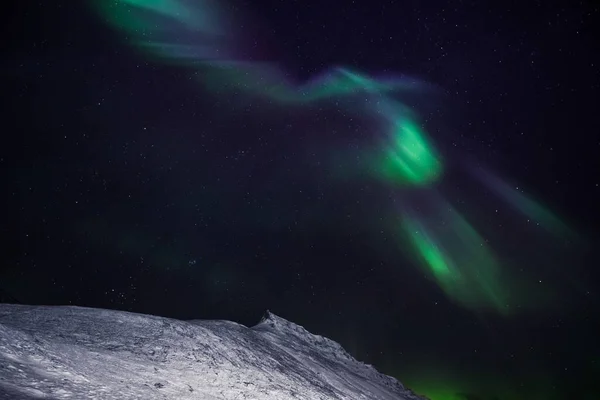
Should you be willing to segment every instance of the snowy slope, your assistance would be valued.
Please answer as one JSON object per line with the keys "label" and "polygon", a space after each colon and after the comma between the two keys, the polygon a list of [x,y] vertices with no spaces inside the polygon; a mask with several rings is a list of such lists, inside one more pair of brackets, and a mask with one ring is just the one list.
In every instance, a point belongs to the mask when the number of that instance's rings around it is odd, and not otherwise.
{"label": "snowy slope", "polygon": [[154,399],[251,400],[269,399],[280,400],[379,399],[418,400],[422,399],[403,387],[397,380],[379,373],[372,367],[356,361],[336,342],[312,333],[269,312],[258,325],[250,328],[228,321],[183,321],[118,311],[73,307],[28,306],[0,304],[0,399]]}

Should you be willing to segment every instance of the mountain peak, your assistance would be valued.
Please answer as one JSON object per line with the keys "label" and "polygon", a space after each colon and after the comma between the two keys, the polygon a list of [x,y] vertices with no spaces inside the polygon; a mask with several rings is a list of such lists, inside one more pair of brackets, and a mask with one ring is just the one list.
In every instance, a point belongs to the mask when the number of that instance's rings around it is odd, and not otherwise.
{"label": "mountain peak", "polygon": [[301,331],[305,331],[308,333],[303,327],[298,325],[283,318],[275,314],[269,310],[266,310],[259,324],[264,324],[273,327],[282,328],[286,328]]}
{"label": "mountain peak", "polygon": [[266,327],[274,330],[281,331],[299,336],[315,336],[312,334],[303,327],[295,323],[289,321],[273,313],[269,310],[266,311],[256,328]]}
{"label": "mountain peak", "polygon": [[298,344],[304,344],[307,346],[316,348],[334,355],[340,358],[356,361],[340,344],[328,338],[310,332],[302,326],[287,320],[273,313],[267,309],[259,324],[252,328],[256,330],[265,330],[289,336],[295,337]]}

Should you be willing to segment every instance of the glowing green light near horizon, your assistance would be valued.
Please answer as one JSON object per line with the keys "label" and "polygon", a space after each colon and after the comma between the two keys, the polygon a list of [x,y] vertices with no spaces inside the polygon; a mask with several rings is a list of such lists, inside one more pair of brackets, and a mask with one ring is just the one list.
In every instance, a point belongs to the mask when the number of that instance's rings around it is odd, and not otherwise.
{"label": "glowing green light near horizon", "polygon": [[455,361],[450,364],[439,360],[433,360],[427,363],[420,362],[412,365],[397,373],[396,377],[415,393],[425,396],[431,400],[467,400],[471,399],[488,400],[563,400],[561,393],[556,390],[551,377],[538,370],[527,371],[526,383],[521,379],[517,379],[509,374],[496,372],[474,371],[466,369],[460,362]]}

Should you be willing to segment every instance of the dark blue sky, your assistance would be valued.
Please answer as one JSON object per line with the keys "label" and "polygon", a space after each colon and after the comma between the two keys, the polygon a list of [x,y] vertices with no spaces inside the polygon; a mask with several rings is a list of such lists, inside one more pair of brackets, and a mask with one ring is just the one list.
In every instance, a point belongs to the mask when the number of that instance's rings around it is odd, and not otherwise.
{"label": "dark blue sky", "polygon": [[[389,207],[390,191],[371,183],[334,181],[324,168],[330,151],[361,139],[343,132],[349,123],[338,115],[247,113],[190,83],[188,70],[160,64],[137,53],[87,9],[65,1],[32,4],[18,1],[4,21],[3,97],[4,145],[0,147],[0,160],[6,204],[5,222],[0,224],[0,238],[6,246],[0,272],[0,288],[25,303],[62,304],[112,308],[184,318],[219,318],[254,324],[266,308],[340,342],[354,355],[405,381],[431,387],[435,382],[452,381],[458,392],[471,392],[490,400],[499,386],[527,397],[544,387],[544,398],[563,399],[598,393],[599,362],[593,326],[597,319],[597,258],[592,250],[598,241],[600,190],[600,158],[598,8],[586,2],[350,1],[260,1],[237,2],[261,23],[255,34],[262,41],[257,56],[275,60],[301,81],[337,64],[371,72],[397,72],[417,76],[441,87],[443,92],[420,101],[422,114],[450,167],[442,187],[450,201],[463,207],[470,218],[498,242],[499,252],[531,278],[549,280],[557,293],[552,306],[509,318],[470,312],[452,303],[401,251],[376,212]],[[555,243],[544,237],[530,237],[518,217],[509,215],[493,223],[485,212],[498,201],[467,179],[459,167],[465,159],[476,159],[517,181],[581,233],[582,243]]]}

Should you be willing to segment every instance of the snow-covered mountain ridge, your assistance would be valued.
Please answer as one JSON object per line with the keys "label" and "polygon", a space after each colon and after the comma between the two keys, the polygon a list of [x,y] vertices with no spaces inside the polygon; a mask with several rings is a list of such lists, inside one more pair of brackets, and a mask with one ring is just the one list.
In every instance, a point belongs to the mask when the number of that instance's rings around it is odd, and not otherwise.
{"label": "snow-covered mountain ridge", "polygon": [[0,304],[0,399],[181,399],[232,400],[236,399],[315,400],[343,399],[348,400],[422,400],[395,379],[380,373],[373,367],[356,361],[336,342],[309,332],[304,328],[268,312],[259,324],[251,328],[229,321],[184,321],[120,311],[76,307],[30,306]]}

